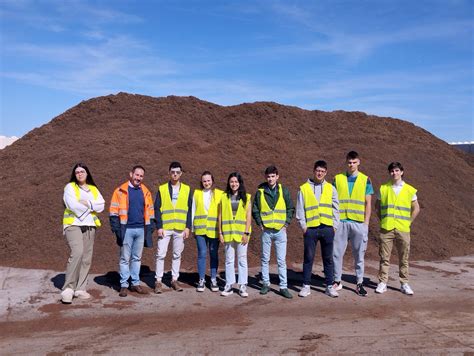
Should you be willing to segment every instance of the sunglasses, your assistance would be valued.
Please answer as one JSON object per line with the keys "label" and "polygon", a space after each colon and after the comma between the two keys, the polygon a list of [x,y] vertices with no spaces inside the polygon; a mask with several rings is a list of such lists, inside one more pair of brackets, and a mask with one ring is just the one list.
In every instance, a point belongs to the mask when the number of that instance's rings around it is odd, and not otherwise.
{"label": "sunglasses", "polygon": [[174,174],[178,175],[182,173],[182,171],[180,170],[170,170],[170,174],[174,175]]}

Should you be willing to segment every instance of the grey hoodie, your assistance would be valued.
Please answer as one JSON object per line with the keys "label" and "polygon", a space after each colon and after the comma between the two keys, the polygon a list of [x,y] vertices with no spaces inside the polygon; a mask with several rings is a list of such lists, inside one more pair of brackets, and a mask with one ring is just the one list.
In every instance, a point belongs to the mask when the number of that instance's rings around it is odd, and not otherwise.
{"label": "grey hoodie", "polygon": [[[296,218],[300,226],[303,231],[306,227],[306,221],[303,196],[300,189],[297,196],[296,213]],[[339,214],[339,204],[337,190],[333,188],[332,202],[333,218],[333,227],[337,230],[339,223],[340,219]],[[318,202],[320,201],[322,189],[325,184],[331,184],[324,180],[321,185],[316,183],[311,179],[306,180],[310,185],[313,191]]]}

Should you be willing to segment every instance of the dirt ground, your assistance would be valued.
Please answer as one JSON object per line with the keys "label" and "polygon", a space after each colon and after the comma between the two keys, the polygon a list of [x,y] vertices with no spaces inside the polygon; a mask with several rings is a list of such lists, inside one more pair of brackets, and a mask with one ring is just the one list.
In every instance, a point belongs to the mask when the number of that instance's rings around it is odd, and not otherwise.
{"label": "dirt ground", "polygon": [[[271,267],[273,292],[265,296],[259,296],[258,269],[250,269],[249,297],[244,299],[235,294],[226,298],[208,290],[198,294],[193,287],[197,276],[191,273],[180,276],[185,288],[183,292],[166,291],[161,295],[150,294],[142,296],[132,293],[126,298],[119,298],[117,291],[117,276],[115,272],[90,276],[89,290],[93,297],[90,301],[74,300],[73,305],[62,305],[58,300],[65,274],[49,270],[34,270],[0,267],[0,354],[45,354],[49,355],[76,354],[86,355],[95,354],[295,354],[373,353],[394,354],[474,354],[474,255],[436,262],[416,261],[411,264],[411,284],[416,294],[411,297],[401,294],[398,289],[397,267],[392,264],[389,290],[383,295],[375,294],[377,262],[367,261],[366,273],[369,295],[364,298],[356,295],[350,269],[346,269],[343,277],[344,287],[339,298],[331,299],[324,294],[321,266],[315,264],[312,293],[308,298],[298,298],[297,293],[301,284],[301,265],[289,265],[289,286],[295,298],[287,300],[276,293],[278,289],[276,267]],[[145,267],[141,277],[147,290],[153,285],[153,272]]]}

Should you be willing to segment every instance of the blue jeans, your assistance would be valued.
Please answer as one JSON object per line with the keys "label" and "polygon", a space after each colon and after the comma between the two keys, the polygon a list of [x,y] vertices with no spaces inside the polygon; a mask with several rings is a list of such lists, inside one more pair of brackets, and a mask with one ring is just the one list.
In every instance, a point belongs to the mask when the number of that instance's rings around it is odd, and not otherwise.
{"label": "blue jeans", "polygon": [[287,289],[287,274],[286,257],[287,237],[286,228],[283,228],[278,231],[271,229],[265,229],[262,234],[261,239],[262,245],[261,268],[263,285],[270,285],[269,270],[269,264],[271,253],[271,245],[273,240],[275,246],[279,277],[279,285],[280,289]]}
{"label": "blue jeans", "polygon": [[316,249],[316,245],[319,240],[320,243],[323,262],[326,285],[329,286],[334,283],[334,269],[333,256],[334,230],[332,226],[320,225],[321,226],[308,228],[304,236],[304,252],[303,275],[303,283],[306,285],[311,285],[311,280],[312,270]]}
{"label": "blue jeans", "polygon": [[120,251],[120,260],[119,264],[120,282],[122,288],[129,288],[128,280],[131,276],[131,282],[132,286],[136,286],[140,284],[139,273],[140,272],[141,260],[144,244],[144,227],[139,228],[127,228]]}
{"label": "blue jeans", "polygon": [[197,266],[200,280],[205,278],[206,266],[207,249],[209,249],[210,263],[211,279],[215,280],[217,276],[218,262],[218,256],[219,242],[220,242],[218,238],[210,238],[205,235],[196,235],[195,238],[196,238],[198,253]]}

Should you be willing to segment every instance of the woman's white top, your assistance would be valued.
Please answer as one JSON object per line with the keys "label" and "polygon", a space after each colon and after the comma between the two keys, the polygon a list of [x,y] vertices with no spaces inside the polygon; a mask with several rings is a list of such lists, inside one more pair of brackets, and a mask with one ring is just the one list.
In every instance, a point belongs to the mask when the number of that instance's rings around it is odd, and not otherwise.
{"label": "woman's white top", "polygon": [[[95,224],[91,212],[95,212],[99,213],[103,211],[105,206],[105,202],[100,192],[99,193],[97,198],[95,200],[91,190],[87,191],[80,186],[79,187],[80,196],[79,200],[83,200],[88,202],[88,206],[81,204],[76,197],[76,193],[72,185],[68,184],[64,191],[63,199],[65,206],[73,212],[75,216],[74,221],[71,225],[78,226],[95,226]],[[64,226],[65,229],[68,226]]]}

